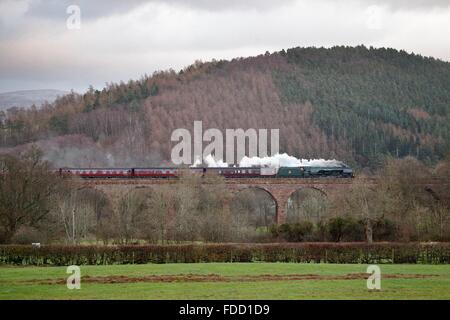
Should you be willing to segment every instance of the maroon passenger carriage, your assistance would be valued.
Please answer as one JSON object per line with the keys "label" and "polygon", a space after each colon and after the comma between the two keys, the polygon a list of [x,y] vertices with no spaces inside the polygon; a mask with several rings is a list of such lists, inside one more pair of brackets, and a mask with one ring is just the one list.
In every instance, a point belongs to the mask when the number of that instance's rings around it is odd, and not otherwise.
{"label": "maroon passenger carriage", "polygon": [[174,168],[134,168],[130,170],[133,172],[132,173],[132,177],[141,178],[164,178],[177,177],[178,175],[178,169]]}
{"label": "maroon passenger carriage", "polygon": [[132,177],[132,168],[61,168],[58,173],[63,176],[77,176],[83,178],[128,178]]}
{"label": "maroon passenger carriage", "polygon": [[61,168],[58,173],[63,176],[77,176],[83,178],[167,178],[179,176],[176,168]]}

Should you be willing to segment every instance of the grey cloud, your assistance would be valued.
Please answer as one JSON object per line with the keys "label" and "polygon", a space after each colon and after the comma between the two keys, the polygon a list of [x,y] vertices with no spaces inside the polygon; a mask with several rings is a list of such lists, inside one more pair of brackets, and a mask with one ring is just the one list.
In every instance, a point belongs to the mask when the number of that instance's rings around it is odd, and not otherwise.
{"label": "grey cloud", "polygon": [[[83,19],[94,19],[107,16],[114,14],[123,14],[147,3],[154,3],[185,7],[195,10],[215,11],[238,10],[254,10],[261,11],[268,10],[297,2],[305,2],[300,0],[278,0],[280,1],[269,0],[206,0],[101,0],[92,1],[86,0],[28,0],[30,6],[27,12],[27,16],[51,19],[66,19],[66,8],[70,5],[74,4],[80,6]],[[354,0],[355,3],[361,3],[368,6],[373,5],[385,5],[395,10],[424,9],[448,7],[450,4],[449,0]],[[349,0],[318,0],[320,1],[334,3],[339,2],[349,4]]]}
{"label": "grey cloud", "polygon": [[31,16],[41,17],[50,19],[57,18],[66,18],[66,8],[70,5],[79,5],[84,19],[94,19],[100,17],[108,16],[112,14],[122,14],[141,6],[149,3],[168,4],[166,5],[180,6],[197,10],[217,11],[250,9],[255,10],[265,10],[294,2],[296,0],[282,0],[278,1],[266,0],[249,0],[245,1],[239,0],[219,0],[215,1],[207,0],[113,0],[98,0],[94,1],[84,0],[48,0],[44,1],[34,0],[30,0],[30,7],[27,14]]}
{"label": "grey cloud", "polygon": [[[356,0],[359,2],[368,5],[368,6],[373,5],[384,5],[396,10],[425,9],[440,8],[445,8],[450,6],[449,0]],[[337,1],[343,2],[347,2],[349,1],[339,0]],[[324,0],[327,1],[333,1],[331,0]]]}
{"label": "grey cloud", "polygon": [[[156,0],[154,1],[175,3],[187,5],[193,8],[208,9],[246,8],[264,9],[268,9],[272,7],[278,7],[285,4],[296,2],[296,0],[283,0],[279,1],[271,0],[248,0],[244,1],[240,0],[219,0],[215,1],[207,0],[171,0],[167,1],[161,0]],[[369,6],[372,5],[386,5],[393,8],[398,9],[425,8],[442,7],[446,7],[450,6],[449,0],[356,0],[354,1],[363,3]],[[345,0],[319,0],[317,1],[340,2],[347,4],[351,3],[351,1]],[[310,1],[311,4],[314,1]]]}
{"label": "grey cloud", "polygon": [[233,9],[233,10],[242,9],[266,10],[269,9],[279,7],[295,2],[295,0],[280,0],[276,1],[272,0],[248,0],[244,1],[240,0],[217,0],[213,1],[209,0],[170,0],[166,1],[162,0],[154,0],[155,2],[166,3],[170,3],[176,5],[181,5],[189,7],[195,9],[199,9],[215,11]]}
{"label": "grey cloud", "polygon": [[66,11],[67,7],[71,5],[79,5],[83,19],[94,19],[99,17],[108,16],[112,14],[123,14],[147,2],[143,0],[129,0],[125,1],[117,0],[99,0],[95,1],[83,0],[48,0],[44,1],[34,0],[30,0],[30,6],[27,15],[30,16],[51,19],[66,19],[67,16]]}
{"label": "grey cloud", "polygon": [[[106,82],[135,79],[144,73],[151,73],[155,70],[173,68],[177,70],[198,59],[205,60],[247,56],[297,46],[329,46],[339,44],[353,45],[360,44],[394,47],[450,60],[450,46],[446,40],[446,31],[450,25],[450,9],[435,10],[429,15],[428,10],[447,7],[450,0],[315,0],[284,0],[280,1],[258,0],[166,0],[128,0],[97,0],[0,0],[0,4],[27,3],[25,18],[21,8],[14,10],[13,6],[7,6],[7,10],[0,11],[0,91],[10,91],[24,89],[51,88],[66,90],[73,88],[82,93],[90,83],[99,88]],[[65,22],[67,18],[66,7],[72,4],[80,5],[83,24],[81,30],[68,31]],[[366,8],[372,5],[386,6],[380,12],[381,29],[369,29]],[[8,17],[8,25],[1,26],[1,17]],[[149,2],[171,6],[144,6]],[[110,17],[102,21],[96,21],[103,17]],[[135,9],[136,14],[128,14]]]}
{"label": "grey cloud", "polygon": [[377,0],[380,2],[388,4],[393,7],[396,8],[411,8],[418,7],[423,8],[444,7],[448,7],[450,6],[450,2],[447,0]]}

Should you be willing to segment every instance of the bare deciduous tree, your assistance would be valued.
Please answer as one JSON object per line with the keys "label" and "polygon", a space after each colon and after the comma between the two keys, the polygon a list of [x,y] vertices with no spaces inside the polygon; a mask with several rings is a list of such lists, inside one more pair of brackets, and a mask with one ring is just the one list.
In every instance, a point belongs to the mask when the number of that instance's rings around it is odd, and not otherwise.
{"label": "bare deciduous tree", "polygon": [[40,223],[47,217],[55,203],[55,196],[60,189],[59,186],[62,182],[56,175],[49,171],[48,163],[42,161],[41,152],[34,147],[17,158],[11,155],[1,156],[0,161],[0,241],[9,243],[17,230],[22,226],[28,226],[32,227],[36,226]]}

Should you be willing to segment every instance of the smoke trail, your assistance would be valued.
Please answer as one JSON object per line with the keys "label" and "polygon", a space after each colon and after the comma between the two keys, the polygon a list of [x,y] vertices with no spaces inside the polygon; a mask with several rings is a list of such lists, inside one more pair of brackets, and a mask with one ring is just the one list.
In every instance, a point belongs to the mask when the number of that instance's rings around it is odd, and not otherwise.
{"label": "smoke trail", "polygon": [[273,156],[269,157],[256,157],[248,158],[250,157],[245,157],[240,161],[239,166],[242,167],[250,167],[254,166],[269,167],[290,167],[309,166],[332,167],[339,167],[344,166],[343,162],[333,159],[334,160],[316,159],[299,159],[295,157],[289,155],[285,153],[281,154],[277,154]]}
{"label": "smoke trail", "polygon": [[228,165],[227,163],[222,161],[223,160],[215,160],[213,156],[209,155],[204,159],[204,161],[208,167],[228,167]]}
{"label": "smoke trail", "polygon": [[[317,159],[299,159],[295,157],[289,155],[285,153],[266,157],[243,157],[239,163],[239,167],[272,167],[276,168],[281,167],[290,167],[309,166],[332,167],[341,167],[346,165],[342,162],[334,159],[333,160]],[[228,167],[229,165],[221,160],[215,160],[213,156],[209,155],[204,159],[204,164],[208,167],[214,168],[215,167]],[[201,159],[196,159],[192,167],[198,167],[202,165]]]}
{"label": "smoke trail", "polygon": [[[228,165],[227,163],[222,161],[223,160],[217,160],[211,155],[209,155],[204,158],[204,162],[208,168],[209,167],[213,168],[220,167],[228,167]],[[201,160],[197,158],[194,163],[191,167],[198,167],[202,165],[202,164]]]}

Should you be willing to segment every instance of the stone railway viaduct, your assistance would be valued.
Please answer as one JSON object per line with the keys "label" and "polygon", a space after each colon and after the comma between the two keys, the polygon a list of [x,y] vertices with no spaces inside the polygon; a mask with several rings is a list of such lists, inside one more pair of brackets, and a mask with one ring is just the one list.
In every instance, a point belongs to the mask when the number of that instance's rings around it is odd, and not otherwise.
{"label": "stone railway viaduct", "polygon": [[[233,178],[225,180],[226,187],[230,190],[233,196],[240,192],[247,189],[255,188],[263,190],[271,196],[276,205],[276,223],[281,224],[286,221],[288,200],[291,195],[298,190],[308,188],[317,190],[328,196],[335,192],[342,192],[349,189],[352,183],[352,179],[338,178],[302,179],[276,178]],[[118,201],[128,193],[134,190],[145,188],[150,189],[157,188],[162,185],[168,185],[176,183],[177,179],[91,179],[82,181],[83,188],[92,188],[104,193],[114,206],[118,205]],[[375,186],[375,182],[369,179],[366,183]]]}
{"label": "stone railway viaduct", "polygon": [[[288,200],[292,194],[298,190],[309,188],[317,190],[329,196],[336,192],[344,192],[350,188],[354,179],[337,178],[302,179],[287,178],[231,178],[225,179],[225,183],[233,196],[244,190],[253,188],[262,189],[270,195],[276,204],[276,223],[281,224],[286,221]],[[133,190],[145,188],[150,189],[157,188],[162,185],[169,185],[177,183],[178,179],[89,179],[87,180],[82,180],[82,188],[92,188],[102,192],[107,196],[113,206],[117,206],[121,198]],[[432,180],[420,182],[420,186],[424,188],[435,198],[439,199],[440,195],[437,195],[432,189],[437,185],[446,185],[448,190],[450,190],[450,181]],[[368,178],[364,182],[365,185],[375,188],[377,184],[375,179]]]}

